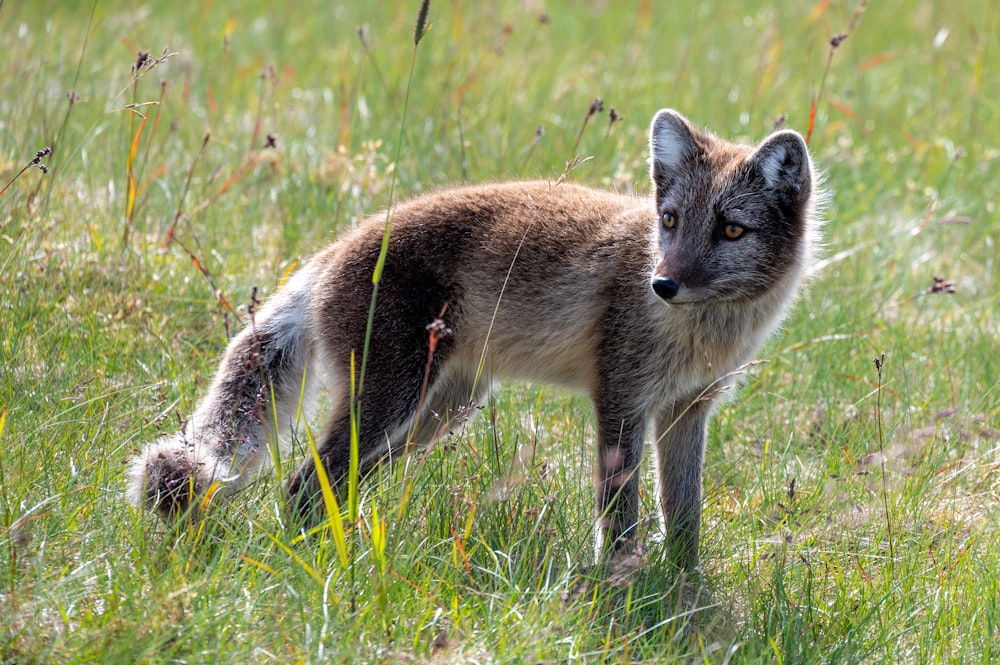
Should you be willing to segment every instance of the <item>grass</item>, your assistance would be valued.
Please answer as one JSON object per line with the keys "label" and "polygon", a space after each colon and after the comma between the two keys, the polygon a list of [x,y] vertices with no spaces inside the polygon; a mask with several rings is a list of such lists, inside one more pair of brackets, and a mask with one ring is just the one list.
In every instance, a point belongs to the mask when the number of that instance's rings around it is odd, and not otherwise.
{"label": "grass", "polygon": [[[297,3],[294,13],[267,3],[8,2],[0,3],[0,187],[0,256],[0,662],[563,662],[990,663],[1000,651],[1000,284],[995,185],[1000,178],[999,12],[989,0],[947,6],[923,0],[872,2],[827,65],[830,38],[850,25],[856,3],[598,3],[431,3],[429,30],[413,52],[418,3]],[[332,538],[299,539],[283,522],[281,487],[269,477],[189,527],[169,529],[123,503],[124,460],[190,413],[228,337],[246,317],[254,286],[264,298],[302,258],[389,201],[442,185],[523,176],[647,191],[645,131],[657,108],[672,106],[721,135],[760,139],[780,117],[804,133],[818,97],[811,146],[832,193],[822,269],[783,332],[765,348],[738,400],[716,414],[707,454],[702,594],[689,614],[657,552],[655,522],[649,523],[649,562],[624,576],[591,568],[591,417],[587,401],[538,386],[506,387],[464,435],[363,485],[346,567]],[[42,166],[14,176],[48,145]],[[643,510],[655,516],[651,473]],[[588,117],[597,96],[606,110]],[[886,352],[880,376],[871,361]]]}

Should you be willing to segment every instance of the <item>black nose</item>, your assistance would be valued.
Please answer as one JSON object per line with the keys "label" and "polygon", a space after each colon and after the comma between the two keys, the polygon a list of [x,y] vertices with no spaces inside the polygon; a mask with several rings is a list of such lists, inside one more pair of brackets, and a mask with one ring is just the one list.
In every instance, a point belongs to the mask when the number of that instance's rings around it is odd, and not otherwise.
{"label": "black nose", "polygon": [[679,286],[672,278],[659,276],[654,276],[651,282],[652,289],[660,297],[666,300],[672,299],[679,292]]}

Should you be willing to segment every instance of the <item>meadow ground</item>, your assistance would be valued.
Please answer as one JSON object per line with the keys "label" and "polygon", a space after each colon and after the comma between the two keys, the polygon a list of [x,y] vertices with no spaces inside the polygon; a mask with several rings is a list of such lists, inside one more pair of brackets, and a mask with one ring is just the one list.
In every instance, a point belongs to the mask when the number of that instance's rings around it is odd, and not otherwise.
{"label": "meadow ground", "polygon": [[[989,663],[1000,658],[1000,248],[996,191],[1000,176],[1000,10],[993,1],[898,0],[797,3],[714,1],[431,3],[429,32],[414,46],[418,2],[163,2],[8,0],[0,3],[0,153],[0,195],[0,663],[574,662]],[[702,591],[693,604],[678,603],[677,582],[658,555],[656,519],[649,520],[647,560],[620,575],[592,568],[591,418],[588,401],[535,385],[499,391],[466,434],[361,486],[357,520],[344,519],[347,531],[300,538],[284,519],[280,479],[272,475],[191,525],[170,529],[123,500],[125,463],[143,444],[177,427],[203,391],[227,338],[246,318],[254,287],[263,298],[307,255],[371,212],[401,198],[447,184],[529,176],[646,192],[646,123],[667,105],[723,136],[759,140],[778,122],[806,133],[831,193],[824,258],[810,290],[749,372],[739,399],[715,416],[706,459]],[[656,516],[651,473],[645,474],[644,514]],[[605,110],[588,116],[597,96]]]}

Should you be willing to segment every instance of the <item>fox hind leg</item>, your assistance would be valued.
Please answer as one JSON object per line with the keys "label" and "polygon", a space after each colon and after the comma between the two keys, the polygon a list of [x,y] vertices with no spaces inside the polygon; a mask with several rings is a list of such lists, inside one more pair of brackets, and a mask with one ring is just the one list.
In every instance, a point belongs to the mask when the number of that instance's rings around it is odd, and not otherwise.
{"label": "fox hind leg", "polygon": [[457,369],[453,371],[444,371],[433,387],[427,391],[419,416],[411,425],[408,435],[408,441],[420,447],[430,446],[444,434],[461,430],[477,413],[491,388],[491,381],[484,376],[477,381],[475,376]]}
{"label": "fox hind leg", "polygon": [[[473,403],[484,395],[488,388],[476,389],[475,381],[448,369],[447,361],[451,348],[450,344],[438,344],[432,362],[428,368],[426,339],[416,336],[406,345],[397,337],[391,346],[373,345],[362,392],[356,399],[359,410],[357,421],[359,474],[364,475],[384,458],[402,455],[409,441],[419,445],[428,445],[444,432],[457,426],[471,415]],[[347,479],[350,463],[352,426],[349,393],[338,391],[340,396],[317,444],[317,452],[332,486],[339,489]],[[298,513],[310,520],[317,510],[321,491],[314,459],[308,454],[306,460],[289,481],[288,489],[293,506]]]}

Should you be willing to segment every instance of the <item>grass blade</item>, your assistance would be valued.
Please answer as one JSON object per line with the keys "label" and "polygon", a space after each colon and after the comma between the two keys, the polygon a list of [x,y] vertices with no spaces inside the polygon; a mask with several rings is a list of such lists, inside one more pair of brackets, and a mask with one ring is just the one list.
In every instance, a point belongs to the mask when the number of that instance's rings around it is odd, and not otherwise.
{"label": "grass blade", "polygon": [[317,479],[321,490],[325,512],[341,567],[346,570],[349,566],[349,561],[345,531],[343,525],[340,508],[324,465],[317,448],[314,437],[307,431],[310,450],[316,471]]}

